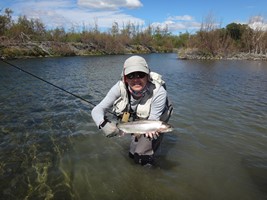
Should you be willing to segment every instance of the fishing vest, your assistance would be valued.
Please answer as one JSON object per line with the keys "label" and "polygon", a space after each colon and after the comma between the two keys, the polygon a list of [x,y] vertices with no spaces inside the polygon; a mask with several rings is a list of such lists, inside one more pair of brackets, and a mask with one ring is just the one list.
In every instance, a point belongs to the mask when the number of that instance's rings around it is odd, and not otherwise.
{"label": "fishing vest", "polygon": [[[161,75],[158,74],[154,72],[150,72],[150,83],[148,86],[148,90],[139,102],[135,111],[136,116],[141,119],[146,119],[149,117],[151,108],[152,99],[153,97],[158,91],[161,86],[165,86],[165,82],[162,80]],[[117,116],[121,116],[124,112],[129,112],[128,110],[129,98],[126,84],[122,81],[119,81],[119,85],[121,96],[114,102],[113,107],[113,111]],[[161,115],[160,120],[164,121],[168,121],[170,116],[172,112],[172,105],[170,110],[170,105],[170,102],[167,97],[166,106],[164,113]]]}

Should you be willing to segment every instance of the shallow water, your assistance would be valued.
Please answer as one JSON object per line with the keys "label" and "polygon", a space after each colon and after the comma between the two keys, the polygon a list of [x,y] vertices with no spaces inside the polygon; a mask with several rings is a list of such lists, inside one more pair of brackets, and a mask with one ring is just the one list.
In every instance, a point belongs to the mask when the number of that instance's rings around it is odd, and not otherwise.
{"label": "shallow water", "polygon": [[[157,155],[157,165],[153,168],[141,167],[128,158],[129,136],[106,139],[94,124],[90,115],[91,105],[1,62],[0,67],[0,181],[1,190],[0,199],[154,199],[206,199],[267,199],[267,63],[260,61],[186,61],[178,60],[175,54],[151,54],[144,56],[153,71],[160,72],[167,83],[167,88],[175,110],[170,122],[175,128],[174,133],[166,133]],[[130,56],[103,56],[56,58],[21,59],[10,62],[52,83],[86,99],[93,104],[99,103],[109,89],[119,78],[124,60]]]}

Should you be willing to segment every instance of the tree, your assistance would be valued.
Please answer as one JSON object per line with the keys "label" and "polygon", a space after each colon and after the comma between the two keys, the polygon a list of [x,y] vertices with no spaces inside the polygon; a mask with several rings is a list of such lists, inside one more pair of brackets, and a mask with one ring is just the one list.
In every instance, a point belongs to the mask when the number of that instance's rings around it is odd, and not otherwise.
{"label": "tree", "polygon": [[62,28],[57,27],[56,29],[52,30],[50,34],[51,34],[52,40],[58,42],[64,42],[66,39],[66,33],[64,29],[65,28],[60,27]]}
{"label": "tree", "polygon": [[119,34],[119,26],[117,22],[114,22],[112,25],[112,27],[110,31],[111,35],[114,36],[118,36]]}
{"label": "tree", "polygon": [[252,17],[249,22],[249,24],[255,25],[253,27],[252,37],[250,40],[252,43],[252,52],[256,54],[262,54],[266,52],[266,42],[265,37],[267,30],[266,31],[263,25],[265,24],[264,22],[264,18],[260,16],[255,16],[257,17]]}
{"label": "tree", "polygon": [[230,37],[236,41],[241,40],[242,36],[248,27],[248,25],[243,24],[245,25],[234,23],[230,23],[232,24],[228,24],[226,27],[227,32],[229,33]]}
{"label": "tree", "polygon": [[4,14],[5,15],[0,15],[0,36],[4,35],[6,31],[10,28],[12,24],[11,15],[13,12],[13,11],[7,8],[6,7]]}
{"label": "tree", "polygon": [[190,35],[187,31],[186,33],[180,33],[180,35],[176,37],[172,37],[173,39],[172,38],[175,47],[186,47],[189,39],[190,39]]}

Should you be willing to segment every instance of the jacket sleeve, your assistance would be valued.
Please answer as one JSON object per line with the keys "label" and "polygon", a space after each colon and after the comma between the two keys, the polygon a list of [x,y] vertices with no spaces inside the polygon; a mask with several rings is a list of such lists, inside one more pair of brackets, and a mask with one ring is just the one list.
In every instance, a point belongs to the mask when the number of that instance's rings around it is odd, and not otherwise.
{"label": "jacket sleeve", "polygon": [[151,107],[150,115],[149,115],[148,119],[153,120],[159,120],[161,116],[165,110],[166,104],[167,95],[167,91],[161,86],[158,91],[155,95],[152,100]]}
{"label": "jacket sleeve", "polygon": [[119,82],[112,87],[102,101],[97,105],[93,108],[91,114],[94,121],[97,126],[99,127],[99,125],[103,122],[105,114],[108,109],[112,108],[114,101],[120,97],[120,93]]}

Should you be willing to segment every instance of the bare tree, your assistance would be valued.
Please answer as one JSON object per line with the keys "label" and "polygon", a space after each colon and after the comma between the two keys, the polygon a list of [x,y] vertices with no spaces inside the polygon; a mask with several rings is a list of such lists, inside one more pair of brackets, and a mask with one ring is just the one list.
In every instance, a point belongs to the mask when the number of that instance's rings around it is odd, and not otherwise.
{"label": "bare tree", "polygon": [[264,54],[266,51],[266,39],[265,41],[266,30],[264,30],[264,18],[260,16],[256,16],[258,17],[252,17],[249,21],[249,25],[250,23],[252,27],[253,26],[252,38],[250,39],[252,43],[252,52],[256,54]]}

